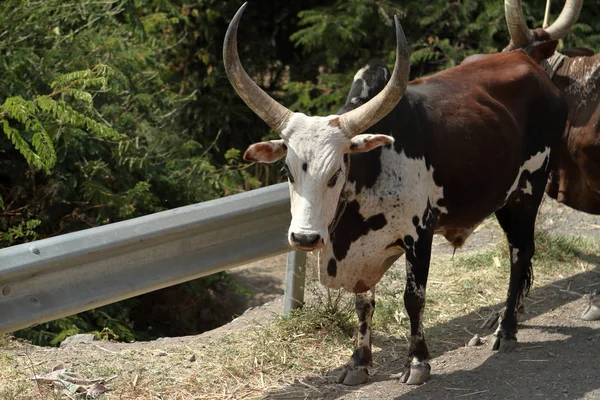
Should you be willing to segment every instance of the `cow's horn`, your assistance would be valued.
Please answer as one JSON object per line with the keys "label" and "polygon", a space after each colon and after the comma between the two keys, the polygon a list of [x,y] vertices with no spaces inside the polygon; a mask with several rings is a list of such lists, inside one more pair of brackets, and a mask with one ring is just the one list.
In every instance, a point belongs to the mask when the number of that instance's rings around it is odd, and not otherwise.
{"label": "cow's horn", "polygon": [[393,110],[403,95],[409,79],[410,66],[409,51],[405,36],[397,16],[394,16],[397,43],[395,67],[390,79],[382,91],[365,104],[352,111],[341,115],[340,120],[340,126],[347,135],[352,137],[363,132],[380,120]]}
{"label": "cow's horn", "polygon": [[542,28],[545,29],[549,26],[549,22],[551,7],[551,0],[547,0],[546,6],[545,9],[544,19],[543,21]]}
{"label": "cow's horn", "polygon": [[273,99],[254,82],[248,75],[244,69],[240,61],[237,49],[237,32],[240,19],[247,5],[247,2],[242,5],[233,18],[227,30],[225,37],[223,51],[223,56],[225,69],[230,82],[237,93],[248,106],[264,121],[273,129],[280,134],[290,117],[294,113]]}
{"label": "cow's horn", "polygon": [[526,23],[522,10],[521,0],[505,0],[504,4],[505,6],[505,17],[507,24],[509,33],[514,45],[519,48],[528,46],[532,40],[532,35]]}
{"label": "cow's horn", "polygon": [[554,40],[560,39],[566,35],[578,19],[583,4],[583,0],[567,0],[560,15],[554,23],[545,30],[550,36]]}

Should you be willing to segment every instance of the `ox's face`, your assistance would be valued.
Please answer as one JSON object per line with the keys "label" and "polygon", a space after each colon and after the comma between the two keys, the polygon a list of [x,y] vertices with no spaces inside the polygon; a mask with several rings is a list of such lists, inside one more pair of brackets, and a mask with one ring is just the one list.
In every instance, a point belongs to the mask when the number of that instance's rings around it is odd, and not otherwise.
{"label": "ox's face", "polygon": [[347,175],[347,158],[349,153],[365,152],[385,144],[393,143],[393,138],[385,135],[363,134],[351,138],[341,129],[338,116],[320,117],[309,117],[300,113],[294,113],[281,133],[282,139],[252,144],[244,154],[244,160],[269,163],[276,161],[285,156],[284,166],[289,182],[292,220],[288,233],[288,241],[294,248],[305,251],[317,250],[324,246],[329,240],[328,226],[332,223]]}
{"label": "ox's face", "polygon": [[230,24],[225,37],[223,49],[224,65],[232,86],[244,102],[279,135],[281,139],[250,145],[243,158],[250,161],[271,163],[285,157],[285,168],[288,174],[290,188],[292,221],[288,235],[289,244],[300,250],[311,251],[322,247],[329,242],[328,227],[334,219],[341,192],[348,173],[344,158],[348,153],[368,151],[379,146],[393,142],[393,138],[385,135],[362,134],[394,109],[403,94],[408,82],[410,68],[408,46],[397,16],[394,16],[397,44],[397,55],[393,73],[385,87],[367,103],[343,114],[324,117],[309,117],[303,114],[293,112],[277,102],[254,83],[241,64],[237,50],[237,28],[246,4],[240,7]]}

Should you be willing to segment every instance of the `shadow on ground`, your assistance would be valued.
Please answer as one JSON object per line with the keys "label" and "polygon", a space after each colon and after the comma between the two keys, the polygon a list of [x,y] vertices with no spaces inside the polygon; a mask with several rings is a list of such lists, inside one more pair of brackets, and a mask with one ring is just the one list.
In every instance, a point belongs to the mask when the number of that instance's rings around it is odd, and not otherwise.
{"label": "shadow on ground", "polygon": [[579,259],[597,265],[594,270],[588,271],[532,289],[526,301],[526,310],[521,319],[518,348],[510,354],[491,353],[489,343],[476,347],[464,347],[475,332],[483,337],[493,332],[480,326],[493,309],[500,309],[504,304],[481,308],[476,311],[426,330],[428,344],[432,358],[432,379],[424,385],[415,387],[400,384],[390,376],[402,369],[407,352],[407,341],[374,335],[373,346],[381,349],[374,354],[374,362],[369,383],[356,387],[348,387],[334,383],[336,371],[331,371],[326,377],[308,376],[301,381],[265,395],[265,399],[436,399],[591,399],[600,398],[600,374],[597,361],[600,357],[600,322],[588,322],[578,319],[584,307],[584,297],[600,285],[600,257],[589,254],[580,254]]}
{"label": "shadow on ground", "polygon": [[285,254],[252,263],[229,271],[229,275],[232,279],[233,283],[243,289],[246,293],[237,293],[235,297],[235,303],[233,307],[234,314],[241,315],[250,307],[256,307],[279,298],[284,293],[286,262],[286,254]]}
{"label": "shadow on ground", "polygon": [[[473,349],[467,349],[461,352],[462,356],[468,357],[478,365],[447,373],[437,374],[431,382],[394,398],[399,399],[444,399],[469,398],[502,399],[569,399],[598,398],[598,392],[592,393],[599,389],[598,370],[594,368],[595,360],[586,366],[577,360],[587,355],[591,347],[597,348],[600,343],[600,338],[597,329],[587,326],[567,327],[559,325],[532,325],[524,324],[522,329],[532,330],[543,336],[552,336],[556,339],[543,339],[522,343],[520,350],[509,354],[475,354],[483,352]],[[372,398],[381,398],[376,395]]]}

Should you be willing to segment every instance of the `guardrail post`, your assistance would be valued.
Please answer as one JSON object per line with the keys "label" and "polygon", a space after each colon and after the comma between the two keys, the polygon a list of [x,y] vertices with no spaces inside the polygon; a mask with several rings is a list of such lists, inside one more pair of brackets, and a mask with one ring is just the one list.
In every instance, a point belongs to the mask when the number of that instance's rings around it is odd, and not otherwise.
{"label": "guardrail post", "polygon": [[287,258],[286,276],[284,298],[284,316],[290,316],[292,310],[302,307],[304,299],[305,272],[307,255],[306,252],[298,251],[289,251]]}

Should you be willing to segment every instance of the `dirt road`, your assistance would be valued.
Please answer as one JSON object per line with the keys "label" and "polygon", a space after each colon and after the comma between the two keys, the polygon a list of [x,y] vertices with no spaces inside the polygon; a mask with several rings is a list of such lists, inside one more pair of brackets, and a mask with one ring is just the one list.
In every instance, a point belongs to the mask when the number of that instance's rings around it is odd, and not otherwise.
{"label": "dirt road", "polygon": [[[426,384],[417,387],[400,384],[388,374],[377,373],[379,369],[387,371],[401,369],[406,347],[403,341],[375,336],[373,342],[377,349],[369,383],[353,388],[333,384],[334,374],[329,378],[315,377],[305,379],[303,384],[283,388],[278,392],[269,393],[265,398],[272,399],[307,398],[312,399],[410,399],[431,400],[454,399],[512,399],[517,400],[544,399],[600,399],[600,322],[585,322],[578,318],[586,301],[577,294],[592,284],[600,285],[600,268],[590,280],[589,274],[584,274],[532,291],[529,303],[544,300],[529,308],[518,333],[519,345],[516,351],[508,354],[500,354],[491,351],[489,338],[482,346],[472,347],[446,345],[450,342],[465,344],[474,334],[489,335],[492,331],[473,328],[480,324],[480,316],[472,314],[447,322],[451,326],[470,327],[471,331],[449,337],[447,342],[433,341],[428,342],[432,356],[432,377]],[[309,385],[316,389],[310,389],[305,386]]]}
{"label": "dirt road", "polygon": [[[519,332],[519,347],[510,354],[491,353],[489,342],[477,347],[464,347],[475,332],[485,338],[491,330],[480,329],[482,314],[490,311],[488,307],[450,320],[434,329],[451,332],[447,337],[428,342],[432,358],[432,378],[425,384],[419,387],[402,385],[390,377],[390,373],[400,370],[406,353],[406,340],[374,334],[374,362],[369,383],[356,387],[345,387],[334,383],[335,371],[325,376],[305,376],[301,382],[266,391],[260,396],[271,399],[522,399],[600,399],[600,322],[586,322],[578,319],[587,300],[586,294],[600,287],[600,254],[580,255],[597,267],[535,288],[526,302],[526,311]],[[195,385],[202,385],[203,376],[196,376],[192,365],[187,359],[189,355],[200,351],[211,339],[227,337],[231,332],[243,332],[267,321],[281,311],[285,255],[238,269],[234,274],[236,280],[257,293],[250,304],[256,306],[265,301],[273,301],[268,305],[254,308],[230,324],[201,335],[176,338],[166,338],[151,342],[125,343],[99,342],[60,349],[8,345],[0,351],[0,400],[43,399],[29,379],[34,370],[48,372],[54,365],[63,365],[76,371],[98,374],[105,370],[117,377],[112,383],[114,394],[108,393],[105,399],[186,399],[199,398],[188,387],[191,378]],[[586,236],[600,241],[600,217],[577,213],[546,199],[539,220],[539,226],[554,234]],[[490,219],[473,234],[464,251],[481,249],[496,241],[501,233],[494,219]],[[159,378],[173,385],[159,392],[137,390],[135,385],[150,385]],[[451,254],[452,250],[438,237],[434,246],[434,255]],[[186,392],[178,390],[185,381]],[[119,397],[123,390],[128,394],[124,397]]]}
{"label": "dirt road", "polygon": [[[521,399],[600,399],[600,322],[586,322],[578,319],[587,301],[587,293],[600,286],[600,253],[592,261],[598,266],[595,271],[560,281],[532,291],[527,301],[528,305],[519,333],[519,349],[512,354],[498,354],[490,350],[489,343],[476,347],[450,348],[439,343],[429,343],[432,354],[432,380],[419,387],[402,385],[384,375],[378,375],[377,363],[386,364],[385,371],[389,370],[389,363],[398,363],[398,371],[404,358],[392,360],[394,354],[403,355],[406,350],[403,345],[375,336],[374,343],[382,349],[377,353],[370,383],[354,389],[332,384],[333,376],[328,380],[316,377],[307,379],[303,382],[317,389],[313,390],[301,384],[268,394],[266,398],[282,399],[289,398],[332,399]],[[545,197],[538,219],[538,227],[556,235],[581,236],[600,240],[600,217],[576,212]],[[491,217],[469,239],[462,251],[477,250],[495,242],[502,233],[495,220]],[[269,264],[261,263],[259,276],[270,276],[269,287],[277,288],[277,280],[281,285],[278,290],[282,293],[283,287],[285,257],[280,257]],[[479,326],[479,315],[466,315],[449,323],[458,326]],[[434,255],[452,254],[452,250],[439,235],[434,242]],[[489,335],[491,330],[471,330],[451,340],[466,343],[474,334]],[[243,268],[236,277],[252,276],[252,269]]]}

